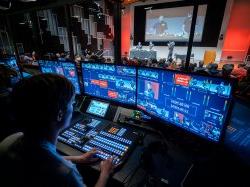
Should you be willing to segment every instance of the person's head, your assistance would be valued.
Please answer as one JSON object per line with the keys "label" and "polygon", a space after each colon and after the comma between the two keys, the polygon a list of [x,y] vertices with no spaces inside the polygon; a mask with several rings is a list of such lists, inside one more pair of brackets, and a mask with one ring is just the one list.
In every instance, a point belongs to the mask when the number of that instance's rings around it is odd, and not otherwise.
{"label": "person's head", "polygon": [[106,59],[107,63],[112,63],[111,57],[110,59],[109,57]]}
{"label": "person's head", "polygon": [[246,65],[242,63],[240,64],[238,64],[238,68],[244,68]]}
{"label": "person's head", "polygon": [[0,88],[5,89],[10,89],[16,81],[17,80],[18,74],[15,70],[8,66],[3,64],[0,64]]}
{"label": "person's head", "polygon": [[157,59],[152,59],[151,62],[152,60],[152,64],[157,64],[158,60],[157,62]]}
{"label": "person's head", "polygon": [[188,66],[189,72],[193,72],[196,66],[196,64],[194,64],[190,63],[189,68]]}
{"label": "person's head", "polygon": [[147,90],[151,90],[152,88],[152,86],[150,82],[147,82],[146,86],[147,88]]}
{"label": "person's head", "polygon": [[218,68],[218,64],[214,63],[213,62],[210,66],[210,70],[217,70]]}
{"label": "person's head", "polygon": [[59,58],[60,58],[60,53],[56,53],[56,57]]}
{"label": "person's head", "polygon": [[224,64],[222,68],[222,76],[228,77],[228,75],[229,77],[234,68],[234,65],[232,64]]}
{"label": "person's head", "polygon": [[76,55],[75,57],[75,61],[78,62],[82,61],[81,60],[81,56],[80,55]]}
{"label": "person's head", "polygon": [[61,52],[60,56],[63,57],[65,57],[65,53],[63,52]]}
{"label": "person's head", "polygon": [[164,16],[159,16],[159,20],[161,23],[164,19]]}
{"label": "person's head", "polygon": [[57,133],[60,130],[69,126],[72,115],[73,109],[72,103],[73,104],[75,92],[74,87],[71,82],[64,77],[59,75],[51,74],[41,74],[30,77],[32,78],[23,80],[16,85],[13,90],[12,95],[12,99],[15,118],[17,123],[22,125],[24,132],[28,137],[33,135],[39,138],[45,137],[49,135]]}
{"label": "person's head", "polygon": [[202,68],[204,65],[204,61],[199,61],[199,68]]}

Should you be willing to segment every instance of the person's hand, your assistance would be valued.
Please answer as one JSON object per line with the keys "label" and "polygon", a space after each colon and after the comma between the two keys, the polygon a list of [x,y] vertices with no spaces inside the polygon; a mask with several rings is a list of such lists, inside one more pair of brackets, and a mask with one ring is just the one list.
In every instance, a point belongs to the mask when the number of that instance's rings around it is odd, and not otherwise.
{"label": "person's hand", "polygon": [[101,175],[102,176],[108,178],[113,171],[115,167],[115,165],[113,163],[113,157],[111,157],[106,160],[101,161],[100,165]]}
{"label": "person's hand", "polygon": [[100,159],[94,157],[94,155],[98,152],[97,149],[93,148],[95,149],[93,149],[90,151],[78,156],[67,156],[64,158],[78,164],[81,163],[87,164],[95,162]]}
{"label": "person's hand", "polygon": [[115,167],[115,165],[113,165],[113,157],[109,158],[107,160],[101,161],[100,166],[100,170],[101,170],[99,179],[98,180],[95,186],[96,187],[105,187],[107,183],[108,179],[110,175],[113,171]]}

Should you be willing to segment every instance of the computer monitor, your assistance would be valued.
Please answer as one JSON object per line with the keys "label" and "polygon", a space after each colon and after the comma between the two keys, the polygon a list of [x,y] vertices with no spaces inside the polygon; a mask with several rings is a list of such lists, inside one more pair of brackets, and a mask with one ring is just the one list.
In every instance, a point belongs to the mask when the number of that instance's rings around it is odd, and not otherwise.
{"label": "computer monitor", "polygon": [[70,61],[61,61],[43,60],[39,60],[39,64],[41,72],[44,73],[54,73],[59,74],[64,76],[69,80],[71,81],[75,88],[75,90],[76,94],[80,94],[80,86],[78,77],[76,67],[74,63]]}
{"label": "computer monitor", "polygon": [[111,100],[122,103],[126,104],[135,105],[136,97],[136,67],[118,65],[108,64],[89,63],[83,62],[82,64],[82,68],[84,88],[84,93],[88,95],[105,99]]}
{"label": "computer monitor", "polygon": [[8,58],[0,59],[0,64],[4,64],[12,69],[16,70],[17,74],[18,74],[17,79],[19,79],[19,81],[22,77],[20,70],[17,64],[16,58],[15,57],[12,57]]}
{"label": "computer monitor", "polygon": [[91,100],[91,101],[88,107],[86,112],[90,114],[96,115],[97,116],[104,117],[106,115],[108,107],[109,107],[109,103],[107,103],[95,100]]}
{"label": "computer monitor", "polygon": [[222,133],[229,108],[229,106],[231,99],[231,94],[232,86],[230,82],[223,79],[191,74],[186,74],[174,71],[149,68],[138,68],[138,80],[137,85],[138,89],[137,96],[137,107],[161,119],[171,125],[175,125],[202,137],[215,142],[218,142]]}
{"label": "computer monitor", "polygon": [[250,159],[249,161],[250,155],[250,123],[249,119],[250,113],[250,103],[243,100],[237,99],[234,100],[233,106],[230,120],[226,130],[224,143],[225,141],[225,146],[235,153],[236,154],[244,161],[246,161],[249,165],[250,163]]}

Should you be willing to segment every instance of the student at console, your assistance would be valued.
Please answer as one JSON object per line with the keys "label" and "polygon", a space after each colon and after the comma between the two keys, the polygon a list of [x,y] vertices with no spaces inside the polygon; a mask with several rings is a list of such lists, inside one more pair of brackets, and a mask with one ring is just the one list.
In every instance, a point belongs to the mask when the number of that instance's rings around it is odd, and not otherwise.
{"label": "student at console", "polygon": [[[14,134],[6,138],[0,145],[0,184],[4,184],[8,186],[43,186],[50,187],[59,186],[76,187],[85,186],[81,176],[72,161],[76,163],[88,163],[97,160],[92,156],[98,151],[94,150],[79,156],[73,156],[63,157],[57,153],[56,148],[57,136],[62,129],[68,127],[72,117],[74,97],[74,87],[71,82],[62,76],[51,74],[40,74],[25,80],[17,84],[12,93],[13,106],[15,106],[15,116],[19,124],[22,124],[23,132]],[[101,171],[100,176],[96,184],[99,187],[105,186],[109,176],[113,169],[112,158],[101,162],[100,167]]]}

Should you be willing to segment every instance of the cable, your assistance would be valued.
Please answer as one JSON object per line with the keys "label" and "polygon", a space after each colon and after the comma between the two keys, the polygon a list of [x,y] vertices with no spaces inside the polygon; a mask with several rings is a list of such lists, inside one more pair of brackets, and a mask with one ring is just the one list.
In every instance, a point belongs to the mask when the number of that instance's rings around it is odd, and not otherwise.
{"label": "cable", "polygon": [[194,166],[194,164],[192,164],[186,174],[181,182],[181,187],[185,186],[184,185],[184,181],[185,182],[189,174],[193,168]]}

